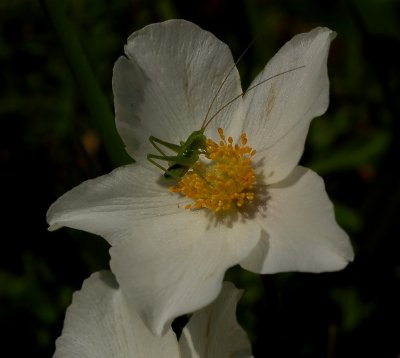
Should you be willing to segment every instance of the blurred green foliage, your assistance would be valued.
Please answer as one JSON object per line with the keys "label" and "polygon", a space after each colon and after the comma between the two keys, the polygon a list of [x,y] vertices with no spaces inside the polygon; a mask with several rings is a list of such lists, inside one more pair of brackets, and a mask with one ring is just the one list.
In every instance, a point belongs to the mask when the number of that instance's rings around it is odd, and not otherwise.
{"label": "blurred green foliage", "polygon": [[76,53],[66,53],[40,1],[4,0],[0,4],[0,100],[1,130],[0,134],[1,194],[4,206],[0,271],[0,334],[3,352],[14,352],[12,356],[51,356],[54,350],[54,342],[61,332],[64,314],[72,295],[91,272],[108,267],[108,247],[104,240],[83,233],[65,229],[48,234],[45,216],[47,208],[58,196],[82,181],[110,171],[116,162],[124,162],[122,143],[113,155],[98,121],[101,115],[107,128],[113,128],[112,118],[105,113],[112,108],[111,78],[113,63],[123,52],[123,46],[129,34],[150,23],[177,17],[189,20],[212,32],[231,47],[236,59],[254,38],[254,44],[238,65],[245,87],[280,46],[295,34],[319,26],[327,26],[339,32],[330,52],[331,103],[327,114],[313,121],[302,162],[324,176],[328,193],[334,201],[338,220],[351,236],[356,252],[356,261],[342,272],[316,275],[296,273],[259,276],[233,267],[226,276],[245,290],[238,312],[240,320],[252,338],[255,357],[395,357],[400,355],[400,251],[398,217],[400,213],[399,145],[400,141],[400,77],[399,73],[400,3],[394,0],[323,1],[311,0],[242,0],[153,1],[125,0],[105,1],[74,0],[57,2],[71,29],[70,39],[75,36],[87,61],[105,108],[99,115],[92,109],[71,64]]}

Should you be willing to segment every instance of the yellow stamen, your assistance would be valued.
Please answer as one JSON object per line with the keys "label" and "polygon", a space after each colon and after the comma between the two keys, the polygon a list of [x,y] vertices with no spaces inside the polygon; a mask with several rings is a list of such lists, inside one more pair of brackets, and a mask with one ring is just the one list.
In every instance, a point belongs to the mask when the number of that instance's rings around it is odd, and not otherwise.
{"label": "yellow stamen", "polygon": [[230,210],[234,205],[239,208],[243,206],[246,201],[252,201],[254,198],[253,186],[255,182],[255,171],[251,164],[251,159],[256,153],[256,151],[247,146],[247,137],[245,133],[241,135],[240,140],[241,144],[233,144],[233,138],[229,136],[227,142],[222,128],[218,128],[220,139],[219,145],[211,139],[207,139],[206,148],[206,157],[212,161],[208,165],[198,160],[193,168],[187,172],[183,178],[178,182],[176,186],[171,187],[169,191],[180,193],[193,200],[195,203],[186,205],[185,209],[192,209],[207,208],[215,212]]}

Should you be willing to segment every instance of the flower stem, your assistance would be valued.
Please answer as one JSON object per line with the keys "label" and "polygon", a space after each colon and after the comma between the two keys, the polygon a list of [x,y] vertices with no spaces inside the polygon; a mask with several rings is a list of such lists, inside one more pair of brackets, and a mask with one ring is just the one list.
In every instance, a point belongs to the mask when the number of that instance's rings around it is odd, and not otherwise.
{"label": "flower stem", "polygon": [[57,37],[65,53],[65,55],[80,89],[84,101],[93,120],[93,124],[97,130],[103,142],[111,163],[115,166],[128,163],[130,160],[127,154],[124,150],[123,144],[116,130],[113,114],[111,110],[107,99],[102,92],[89,64],[75,30],[64,11],[64,2],[57,0],[40,0],[42,6],[51,22]]}

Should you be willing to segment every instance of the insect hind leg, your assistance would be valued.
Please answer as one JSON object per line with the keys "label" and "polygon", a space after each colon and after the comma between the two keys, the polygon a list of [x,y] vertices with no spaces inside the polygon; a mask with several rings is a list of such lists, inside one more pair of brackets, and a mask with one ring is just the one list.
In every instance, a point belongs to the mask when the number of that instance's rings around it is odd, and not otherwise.
{"label": "insect hind leg", "polygon": [[164,158],[156,155],[148,154],[147,156],[147,160],[152,164],[154,165],[165,172],[165,171],[169,170],[168,169],[162,166],[153,159],[162,159]]}
{"label": "insect hind leg", "polygon": [[153,146],[161,155],[166,156],[167,156],[165,152],[158,146],[161,145],[177,153],[178,153],[181,148],[181,146],[171,143],[164,141],[156,137],[152,136],[150,136],[149,139],[150,142]]}
{"label": "insect hind leg", "polygon": [[158,160],[167,161],[167,162],[186,166],[191,164],[191,160],[188,158],[181,157],[175,156],[157,155],[153,154],[147,154],[147,160],[154,165],[165,172],[167,172],[170,168],[166,168],[159,164],[156,160]]}

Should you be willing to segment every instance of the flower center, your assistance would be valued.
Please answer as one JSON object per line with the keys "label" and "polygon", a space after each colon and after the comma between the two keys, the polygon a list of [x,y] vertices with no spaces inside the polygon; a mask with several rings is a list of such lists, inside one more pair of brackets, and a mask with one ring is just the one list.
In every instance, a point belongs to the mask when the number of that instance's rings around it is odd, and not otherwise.
{"label": "flower center", "polygon": [[176,185],[170,188],[170,191],[180,193],[193,200],[195,203],[186,205],[185,209],[192,209],[207,208],[215,212],[230,210],[234,206],[241,208],[246,201],[252,201],[254,197],[253,187],[255,182],[255,171],[251,164],[251,159],[255,155],[256,151],[247,146],[247,138],[244,132],[240,138],[240,144],[233,144],[233,140],[231,136],[226,140],[223,130],[219,127],[218,131],[220,138],[219,144],[210,139],[207,139],[206,146],[206,158],[210,159],[210,163],[205,163],[199,160],[195,164]]}

